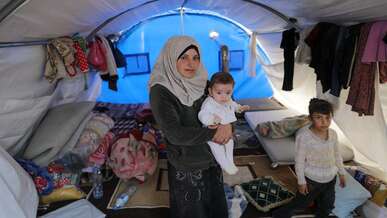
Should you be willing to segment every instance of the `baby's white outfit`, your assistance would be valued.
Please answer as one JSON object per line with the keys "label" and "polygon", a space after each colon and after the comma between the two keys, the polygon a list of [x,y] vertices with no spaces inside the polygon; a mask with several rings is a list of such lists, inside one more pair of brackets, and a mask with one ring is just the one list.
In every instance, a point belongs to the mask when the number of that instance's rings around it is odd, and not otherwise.
{"label": "baby's white outfit", "polygon": [[[220,124],[228,124],[233,122],[237,120],[235,114],[236,110],[237,112],[241,106],[235,102],[231,100],[225,104],[221,104],[217,102],[210,96],[205,99],[202,105],[201,109],[198,115],[199,120],[206,126],[218,124],[220,123],[215,123],[215,115],[221,118]],[[229,174],[235,174],[238,170],[234,163],[233,158],[233,151],[234,143],[232,138],[224,146],[216,143],[212,141],[207,141],[215,158],[223,170],[225,170]]]}

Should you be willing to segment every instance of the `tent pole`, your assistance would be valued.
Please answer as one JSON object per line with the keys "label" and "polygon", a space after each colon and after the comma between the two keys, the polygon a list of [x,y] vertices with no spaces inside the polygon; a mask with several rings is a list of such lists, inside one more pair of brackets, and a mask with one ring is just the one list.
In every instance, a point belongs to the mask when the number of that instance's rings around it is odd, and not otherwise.
{"label": "tent pole", "polygon": [[30,0],[13,0],[9,2],[0,10],[0,23],[6,18],[10,15],[17,9],[22,6]]}
{"label": "tent pole", "polygon": [[184,8],[184,7],[188,0],[184,0],[180,8]]}
{"label": "tent pole", "polygon": [[16,47],[25,46],[43,45],[46,45],[48,42],[48,40],[42,40],[40,41],[32,41],[16,42],[0,42],[0,48]]}
{"label": "tent pole", "polygon": [[114,20],[118,17],[130,11],[138,8],[148,4],[151,3],[158,1],[159,0],[151,0],[136,6],[128,9],[112,17],[111,17],[95,28],[86,38],[87,41],[91,41],[91,40],[96,34],[96,33],[108,24]]}
{"label": "tent pole", "polygon": [[[88,41],[92,39],[99,30],[115,19],[123,14],[128,12],[134,9],[144,6],[144,5],[158,1],[159,0],[151,0],[146,2],[132,8],[126,10],[108,19],[104,22],[95,28],[87,37]],[[14,47],[27,46],[41,45],[45,45],[47,44],[49,40],[42,40],[40,41],[33,41],[13,42],[0,42],[0,48]],[[15,4],[14,1],[13,4],[9,3],[6,7],[10,7]],[[3,13],[0,13],[0,22],[3,17]],[[17,2],[23,1],[22,2],[21,4],[26,1],[27,0],[18,0]],[[4,17],[5,17],[9,14],[6,13]]]}
{"label": "tent pole", "polygon": [[257,5],[263,8],[276,15],[285,21],[289,26],[294,28],[301,32],[302,28],[295,23],[291,21],[289,17],[288,17],[282,13],[266,5],[256,1],[252,0],[242,0],[256,5]]}

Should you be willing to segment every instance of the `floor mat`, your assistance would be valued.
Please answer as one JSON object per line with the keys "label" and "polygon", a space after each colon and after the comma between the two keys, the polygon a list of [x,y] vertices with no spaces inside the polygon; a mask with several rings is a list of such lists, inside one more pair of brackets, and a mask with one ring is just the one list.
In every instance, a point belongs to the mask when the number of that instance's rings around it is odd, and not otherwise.
{"label": "floor mat", "polygon": [[[295,176],[289,167],[283,166],[273,169],[270,166],[270,161],[266,155],[251,155],[249,156],[241,156],[235,157],[235,163],[240,170],[236,175],[228,175],[224,173],[224,181],[231,185],[249,181],[259,176],[271,176],[290,190],[295,190],[297,183]],[[122,209],[129,208],[150,208],[169,207],[168,179],[167,176],[167,164],[166,160],[159,160],[159,166],[155,174],[144,183],[137,186],[137,191]],[[108,209],[112,209],[116,199],[126,188],[126,184],[121,179],[116,188],[108,205]]]}
{"label": "floor mat", "polygon": [[[154,174],[143,183],[137,185],[137,190],[127,203],[122,209],[129,208],[150,208],[169,207],[169,197],[167,177],[167,161],[164,159],[158,161],[158,167]],[[112,209],[117,197],[126,190],[127,184],[122,180],[120,180],[111,198],[107,207],[108,209]]]}

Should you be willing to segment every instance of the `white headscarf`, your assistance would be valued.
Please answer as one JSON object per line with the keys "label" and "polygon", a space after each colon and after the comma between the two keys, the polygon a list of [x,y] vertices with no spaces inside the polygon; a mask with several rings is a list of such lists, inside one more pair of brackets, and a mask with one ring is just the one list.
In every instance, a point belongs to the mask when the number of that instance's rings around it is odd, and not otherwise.
{"label": "white headscarf", "polygon": [[192,106],[194,101],[200,98],[204,93],[208,76],[207,71],[201,63],[194,77],[192,78],[184,78],[177,70],[176,64],[179,56],[186,48],[192,45],[196,46],[200,52],[200,48],[197,42],[192,37],[186,36],[176,36],[170,38],[164,46],[153,68],[149,82],[149,88],[157,84],[159,84],[165,87],[177,97],[183,105]]}

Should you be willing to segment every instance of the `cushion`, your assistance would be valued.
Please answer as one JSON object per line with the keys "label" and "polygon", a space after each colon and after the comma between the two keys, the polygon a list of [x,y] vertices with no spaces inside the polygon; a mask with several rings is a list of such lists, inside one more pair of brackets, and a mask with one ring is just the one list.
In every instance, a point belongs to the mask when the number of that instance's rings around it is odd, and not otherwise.
{"label": "cushion", "polygon": [[15,155],[21,150],[23,150],[25,143],[32,133],[32,128],[33,130],[43,117],[47,110],[51,100],[51,96],[44,96],[36,98],[28,99],[2,99],[0,107],[0,126],[1,130],[0,137],[0,143],[2,147],[8,151],[11,155]]}
{"label": "cushion", "polygon": [[358,182],[347,172],[345,172],[346,183],[346,187],[342,188],[339,185],[339,179],[337,179],[335,187],[335,207],[332,212],[340,218],[346,218],[351,216],[351,212],[356,208],[364,203],[367,199],[371,197],[370,191],[368,191]]}
{"label": "cushion", "polygon": [[76,144],[72,151],[77,154],[83,159],[86,160],[90,154],[97,150],[98,147],[105,135],[114,125],[114,121],[107,115],[103,113],[92,113],[92,116],[83,130],[81,134],[77,139],[79,139]]}
{"label": "cushion", "polygon": [[24,153],[24,159],[31,159],[39,165],[44,166],[48,164],[66,144],[81,123],[90,112],[94,106],[96,102],[81,102],[77,103],[72,103],[60,105],[49,110],[32,136],[30,141]]}
{"label": "cushion", "polygon": [[266,212],[273,208],[280,206],[287,203],[294,197],[294,193],[290,192],[283,186],[279,182],[274,181],[272,177],[260,177],[249,182],[241,184],[242,189],[249,202],[256,207],[260,211]]}
{"label": "cushion", "polygon": [[74,148],[85,129],[87,125],[92,117],[92,112],[85,116],[85,117],[74,131],[72,135],[66,143],[66,144],[62,146],[62,148],[58,152],[56,156],[56,158],[61,158],[70,152],[73,153],[74,153],[75,149]]}

